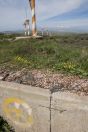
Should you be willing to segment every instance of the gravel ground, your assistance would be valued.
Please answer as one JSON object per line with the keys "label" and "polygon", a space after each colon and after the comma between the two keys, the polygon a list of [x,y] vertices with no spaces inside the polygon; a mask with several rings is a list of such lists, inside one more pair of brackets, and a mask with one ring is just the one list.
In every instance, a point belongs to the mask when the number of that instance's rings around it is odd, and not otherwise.
{"label": "gravel ground", "polygon": [[21,71],[11,71],[4,69],[0,69],[0,80],[6,81],[19,83],[21,84],[30,85],[43,88],[48,89],[52,90],[51,91],[51,92],[64,91],[69,91],[73,93],[75,93],[79,95],[88,95],[88,79],[82,79],[77,76],[65,75],[57,73],[53,73],[49,71],[37,70],[30,70],[30,71],[26,69],[22,69]]}

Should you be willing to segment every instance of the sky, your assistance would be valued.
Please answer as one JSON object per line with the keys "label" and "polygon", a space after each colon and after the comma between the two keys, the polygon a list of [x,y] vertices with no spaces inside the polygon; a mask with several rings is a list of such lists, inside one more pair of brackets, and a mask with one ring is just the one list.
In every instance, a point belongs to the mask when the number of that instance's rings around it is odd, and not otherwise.
{"label": "sky", "polygon": [[[36,0],[36,8],[37,26],[39,28],[51,28],[56,29],[60,31],[79,31],[88,32],[88,0]],[[27,13],[27,17],[31,20],[31,11],[29,5],[28,0],[0,0],[0,31],[15,30],[20,30],[24,29],[23,25],[24,21],[26,19],[26,15]]]}

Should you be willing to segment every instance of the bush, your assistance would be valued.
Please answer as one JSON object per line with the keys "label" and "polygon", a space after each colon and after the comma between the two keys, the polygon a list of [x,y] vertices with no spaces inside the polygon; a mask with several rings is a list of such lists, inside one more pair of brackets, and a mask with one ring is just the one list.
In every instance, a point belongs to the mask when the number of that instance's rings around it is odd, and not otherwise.
{"label": "bush", "polygon": [[15,130],[9,125],[7,121],[3,119],[4,118],[0,116],[0,132],[15,132]]}

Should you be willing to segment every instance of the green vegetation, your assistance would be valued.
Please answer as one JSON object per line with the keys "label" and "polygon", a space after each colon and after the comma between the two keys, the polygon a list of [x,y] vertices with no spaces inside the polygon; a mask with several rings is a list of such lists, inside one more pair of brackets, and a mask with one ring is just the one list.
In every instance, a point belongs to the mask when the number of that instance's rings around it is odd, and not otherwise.
{"label": "green vegetation", "polygon": [[0,118],[0,132],[15,132],[13,128],[5,121],[7,120],[4,120],[1,116]]}
{"label": "green vegetation", "polygon": [[88,77],[88,35],[86,34],[81,34],[77,35],[69,35],[49,37],[45,37],[41,39],[30,39],[14,41],[8,41],[8,39],[6,40],[0,41],[0,67],[4,66],[11,69],[20,69],[25,67],[31,69],[49,69],[53,71],[56,71],[64,73],[68,73],[81,76]]}

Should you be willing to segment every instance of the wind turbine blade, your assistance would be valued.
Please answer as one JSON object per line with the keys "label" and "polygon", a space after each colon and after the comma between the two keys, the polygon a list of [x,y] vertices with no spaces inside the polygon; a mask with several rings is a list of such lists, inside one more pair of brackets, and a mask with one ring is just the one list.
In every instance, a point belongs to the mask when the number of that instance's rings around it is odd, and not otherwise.
{"label": "wind turbine blade", "polygon": [[29,0],[29,3],[32,10],[32,3],[31,5],[32,0]]}

